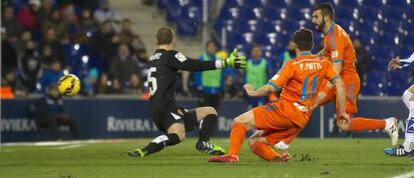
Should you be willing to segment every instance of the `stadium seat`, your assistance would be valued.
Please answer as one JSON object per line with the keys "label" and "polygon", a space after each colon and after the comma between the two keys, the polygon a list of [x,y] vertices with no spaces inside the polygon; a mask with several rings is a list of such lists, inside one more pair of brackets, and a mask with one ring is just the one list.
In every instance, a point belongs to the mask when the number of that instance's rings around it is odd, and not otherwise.
{"label": "stadium seat", "polygon": [[289,4],[288,0],[268,0],[268,7],[273,8],[285,8],[289,5],[288,2]]}

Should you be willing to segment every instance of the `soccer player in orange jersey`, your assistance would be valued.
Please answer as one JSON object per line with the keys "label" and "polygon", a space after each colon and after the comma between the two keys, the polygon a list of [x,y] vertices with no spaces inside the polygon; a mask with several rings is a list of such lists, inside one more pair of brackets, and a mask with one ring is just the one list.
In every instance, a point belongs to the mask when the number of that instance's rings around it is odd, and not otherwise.
{"label": "soccer player in orange jersey", "polygon": [[[334,10],[330,3],[323,3],[318,5],[313,9],[312,16],[312,22],[316,27],[316,31],[324,33],[324,49],[317,54],[317,55],[325,57],[332,62],[334,70],[339,74],[345,83],[346,93],[346,100],[345,109],[348,115],[353,116],[357,111],[357,98],[359,94],[360,86],[360,79],[357,73],[355,65],[356,60],[355,51],[349,36],[342,27],[334,23]],[[384,130],[391,138],[392,145],[396,145],[398,140],[398,123],[396,118],[392,117],[385,119],[372,119],[360,117],[354,117],[350,123],[346,124],[337,120],[338,127],[346,131],[356,131],[377,130],[375,129]],[[326,87],[319,92],[316,106],[320,106],[326,104],[335,100],[335,92],[332,85],[326,83]],[[338,105],[336,105],[336,106],[338,110]]]}
{"label": "soccer player in orange jersey", "polygon": [[269,83],[258,89],[254,90],[250,84],[246,84],[244,87],[249,96],[266,96],[271,92],[280,91],[283,86],[283,89],[279,100],[263,106],[256,107],[242,114],[234,119],[230,135],[230,147],[228,155],[211,157],[208,162],[239,162],[238,154],[245,137],[246,131],[256,129],[263,131],[263,135],[249,141],[249,145],[253,153],[265,160],[272,161],[287,162],[290,157],[287,152],[279,154],[272,149],[272,146],[283,139],[295,137],[307,124],[312,112],[312,108],[315,103],[317,96],[317,92],[320,88],[324,79],[328,80],[336,87],[338,103],[338,114],[345,122],[350,121],[348,116],[345,111],[345,90],[343,81],[337,74],[328,60],[312,55],[310,51],[313,46],[313,32],[307,29],[300,29],[294,33],[293,40],[297,45],[296,54],[297,58],[288,61],[283,69],[269,81]]}

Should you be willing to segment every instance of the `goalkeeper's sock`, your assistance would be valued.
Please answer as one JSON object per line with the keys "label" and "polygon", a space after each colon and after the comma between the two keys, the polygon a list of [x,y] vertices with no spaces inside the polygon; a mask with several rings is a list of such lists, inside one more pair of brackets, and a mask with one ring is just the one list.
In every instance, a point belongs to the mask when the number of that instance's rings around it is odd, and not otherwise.
{"label": "goalkeeper's sock", "polygon": [[358,131],[375,130],[377,129],[384,130],[386,125],[386,121],[383,119],[369,119],[361,117],[354,117],[356,118],[352,119],[351,126],[351,131]]}
{"label": "goalkeeper's sock", "polygon": [[244,138],[245,140],[246,129],[242,124],[235,122],[237,123],[233,123],[230,135],[230,147],[228,155],[238,155],[242,144],[243,144]]}
{"label": "goalkeeper's sock", "polygon": [[145,147],[141,150],[145,153],[145,156],[155,153],[162,150],[163,149],[168,146],[171,146],[179,143],[180,141],[180,140],[177,134],[173,133],[171,134],[163,135],[159,136],[153,140]]}
{"label": "goalkeeper's sock", "polygon": [[269,145],[260,142],[256,142],[252,144],[251,143],[250,147],[253,153],[259,157],[265,160],[270,161],[274,159],[276,157],[280,155],[272,149]]}
{"label": "goalkeeper's sock", "polygon": [[199,141],[209,141],[210,139],[210,137],[217,122],[217,115],[211,114],[209,115],[207,115],[204,119],[200,121],[199,126]]}

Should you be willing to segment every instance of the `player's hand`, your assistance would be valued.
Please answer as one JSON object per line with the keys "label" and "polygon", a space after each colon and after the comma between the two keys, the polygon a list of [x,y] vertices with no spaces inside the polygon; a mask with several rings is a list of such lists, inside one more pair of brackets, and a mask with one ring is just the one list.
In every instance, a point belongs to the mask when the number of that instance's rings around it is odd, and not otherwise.
{"label": "player's hand", "polygon": [[224,67],[240,68],[245,69],[247,66],[246,56],[242,56],[238,54],[238,50],[236,49],[234,49],[232,53],[230,53],[229,57],[222,61],[224,62],[222,63]]}
{"label": "player's hand", "polygon": [[400,61],[399,57],[395,57],[397,58],[392,58],[388,65],[389,69],[394,70],[400,69],[401,68],[400,63]]}
{"label": "player's hand", "polygon": [[340,120],[343,122],[345,122],[345,124],[350,124],[351,123],[351,119],[349,115],[347,113],[343,112],[341,112],[340,115]]}
{"label": "player's hand", "polygon": [[254,93],[254,89],[251,84],[245,84],[243,87],[245,90],[247,94],[247,95],[251,96],[255,96]]}

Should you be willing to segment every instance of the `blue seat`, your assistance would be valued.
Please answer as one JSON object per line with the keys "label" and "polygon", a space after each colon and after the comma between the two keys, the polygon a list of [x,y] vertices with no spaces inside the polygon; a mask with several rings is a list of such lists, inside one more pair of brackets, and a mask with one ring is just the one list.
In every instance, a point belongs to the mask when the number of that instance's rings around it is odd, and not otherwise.
{"label": "blue seat", "polygon": [[259,21],[257,20],[240,20],[236,22],[235,26],[235,30],[239,32],[255,32],[259,30],[258,24],[259,26]]}
{"label": "blue seat", "polygon": [[375,71],[375,70],[366,74],[366,79],[365,79],[363,88],[362,93],[363,94],[367,95],[382,96],[386,87],[386,76],[384,72],[380,71]]}
{"label": "blue seat", "polygon": [[264,19],[268,21],[277,20],[281,20],[281,17],[279,12],[274,9],[276,8],[272,7],[267,7],[263,9],[263,13]]}
{"label": "blue seat", "polygon": [[384,8],[382,7],[386,5],[382,3],[382,0],[363,0],[362,2],[362,6],[377,8]]}
{"label": "blue seat", "polygon": [[219,18],[225,20],[233,19],[237,19],[240,15],[240,9],[237,7],[233,7],[229,8],[222,8],[220,12]]}
{"label": "blue seat", "polygon": [[273,8],[286,8],[289,4],[284,0],[268,0],[268,7]]}
{"label": "blue seat", "polygon": [[240,9],[240,19],[246,20],[257,19],[261,19],[263,15],[263,13],[262,8],[247,8],[245,7]]}
{"label": "blue seat", "polygon": [[[335,4],[339,7],[346,7],[344,8],[350,7],[354,8],[360,6],[359,2],[357,1],[359,0],[338,0],[338,4]],[[318,2],[323,1],[327,2],[324,0],[317,0]],[[327,1],[330,2],[332,1]]]}
{"label": "blue seat", "polygon": [[251,8],[260,7],[266,7],[264,6],[268,5],[269,1],[268,3],[269,0],[245,0],[244,2],[244,6],[251,7]]}

